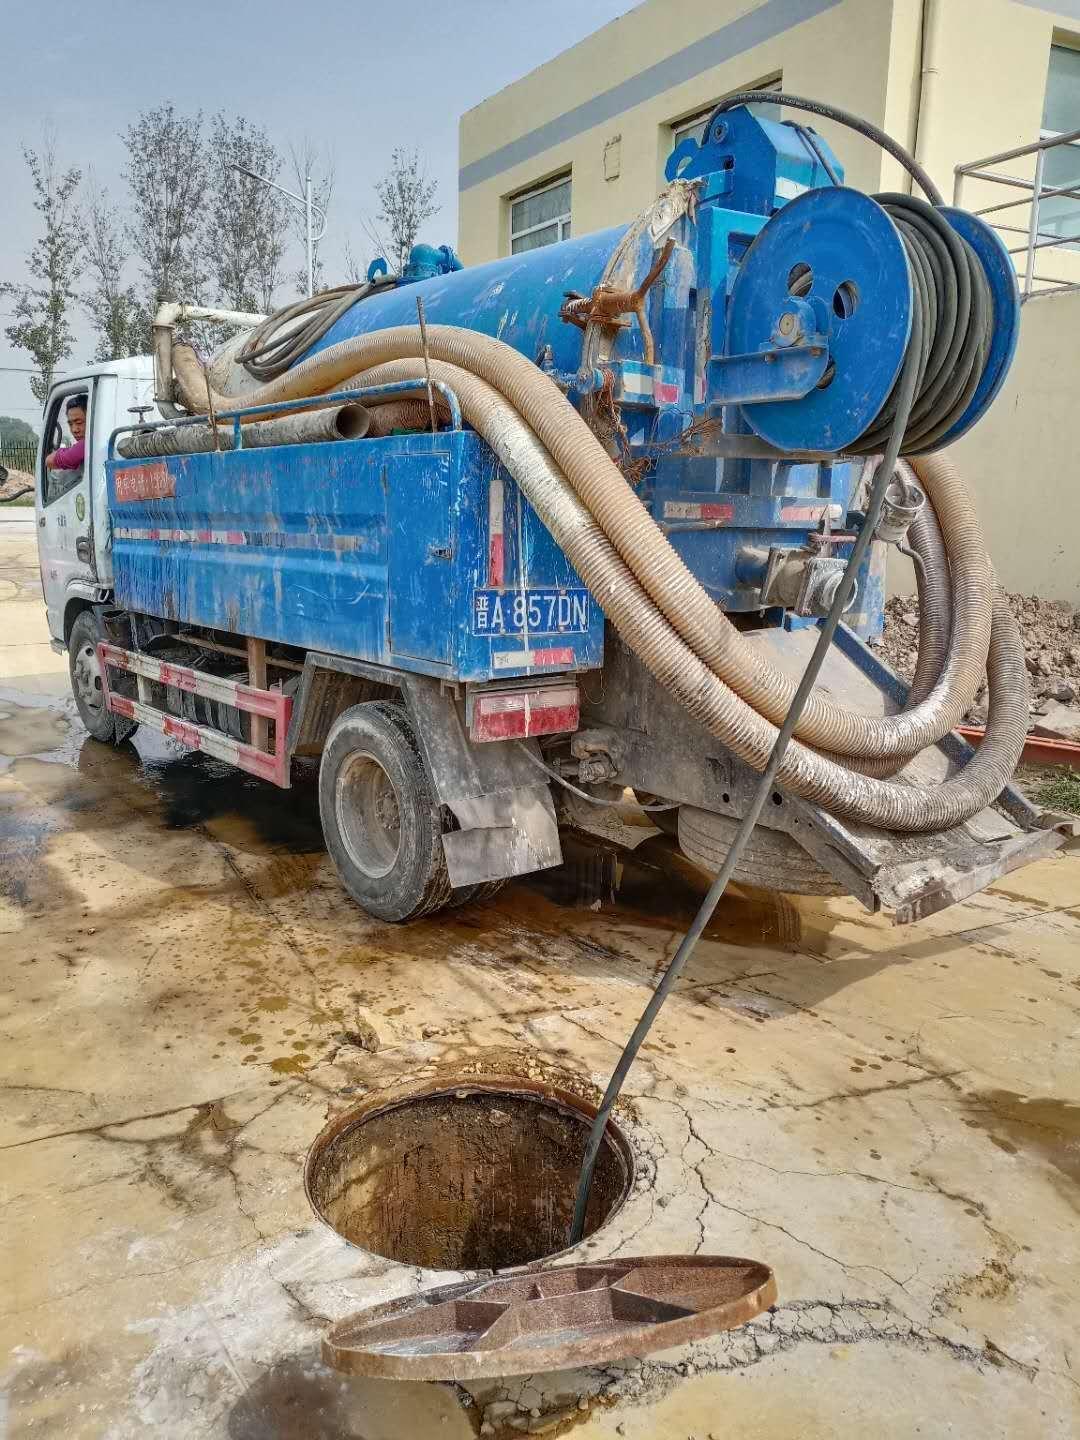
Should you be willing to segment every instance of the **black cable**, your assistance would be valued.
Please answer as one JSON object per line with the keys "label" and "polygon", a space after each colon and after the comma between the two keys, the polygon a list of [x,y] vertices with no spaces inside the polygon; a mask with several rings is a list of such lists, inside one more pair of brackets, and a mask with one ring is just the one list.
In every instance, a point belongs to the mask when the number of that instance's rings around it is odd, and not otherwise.
{"label": "black cable", "polygon": [[368,282],[332,288],[295,302],[270,316],[252,331],[235,357],[254,378],[262,382],[276,378],[289,369],[320,340],[355,303],[396,283],[396,277],[387,276]]}
{"label": "black cable", "polygon": [[[627,1075],[655,1019],[713,915],[767,801],[785,753],[852,594],[858,570],[870,547],[888,486],[901,453],[919,453],[934,446],[964,412],[982,376],[992,336],[993,314],[989,284],[973,251],[936,210],[944,201],[928,175],[907,152],[881,130],[839,108],[779,93],[769,101],[833,119],[876,141],[912,175],[933,204],[900,193],[877,196],[902,237],[912,280],[912,328],[897,382],[879,414],[851,453],[885,453],[872,482],[865,515],[830,608],[754,794],[712,885],[629,1039],[612,1074],[590,1132],[579,1177],[569,1242],[576,1245],[583,1236],[592,1178],[609,1117]],[[710,120],[736,106],[761,102],[761,92],[741,92],[720,103]]]}
{"label": "black cable", "polygon": [[872,484],[865,520],[856,539],[835,596],[751,802],[708,893],[628,1041],[609,1082],[593,1124],[581,1168],[569,1240],[571,1246],[582,1239],[593,1173],[609,1116],[627,1074],[660,1009],[709,922],[768,799],[785,752],[809,695],[812,691],[854,587],[856,575],[870,545],[881,511],[885,491],[892,477],[922,368],[921,313],[916,307],[913,317],[913,332],[902,369],[892,430],[885,453]]}
{"label": "black cable", "polygon": [[[545,772],[551,779],[570,792],[593,805],[604,808],[620,808],[626,805],[625,800],[612,800],[602,799],[592,795],[570,782],[533,753],[523,741],[514,741],[533,765]],[[634,807],[646,813],[679,809],[679,801],[659,804],[638,804]]]}
{"label": "black cable", "polygon": [[896,141],[880,128],[841,108],[827,103],[779,92],[747,91],[728,96],[716,106],[704,131],[707,136],[714,120],[727,111],[742,106],[767,104],[805,111],[844,125],[871,140],[893,157],[915,180],[933,205],[939,206],[944,203],[943,196],[922,166]]}

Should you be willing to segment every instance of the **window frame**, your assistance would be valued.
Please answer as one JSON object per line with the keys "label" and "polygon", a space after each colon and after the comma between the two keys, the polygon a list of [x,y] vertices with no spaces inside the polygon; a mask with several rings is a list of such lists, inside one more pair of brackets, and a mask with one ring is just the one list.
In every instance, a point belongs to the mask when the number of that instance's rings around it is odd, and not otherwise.
{"label": "window frame", "polygon": [[[1080,250],[1080,200],[1069,197],[1048,196],[1048,200],[1064,199],[1070,208],[1061,216],[1049,216],[1050,226],[1059,225],[1064,221],[1072,222],[1076,234],[1061,236],[1060,249]],[[1043,110],[1045,116],[1050,96],[1050,81],[1053,52],[1057,50],[1080,54],[1080,44],[1068,43],[1061,39],[1054,38],[1051,43],[1048,58]],[[1068,130],[1057,130],[1048,128],[1041,122],[1039,133],[1040,140],[1055,139],[1073,132]],[[1044,218],[1044,203],[1039,196],[1039,226],[1040,237],[1057,234],[1056,230],[1046,230]],[[1072,141],[1066,148],[1080,153],[1080,141]],[[1077,124],[1073,129],[1080,129],[1080,113],[1078,113]],[[1080,181],[1070,187],[1080,191]]]}
{"label": "window frame", "polygon": [[[94,386],[92,378],[70,381],[63,389],[53,393],[53,402],[46,414],[38,460],[38,493],[42,509],[46,509],[73,491],[86,478],[90,459],[94,397]],[[87,395],[84,463],[80,469],[68,471],[49,470],[45,463],[46,456],[57,448],[64,448],[51,443],[52,430],[63,423],[61,418],[65,411],[67,403],[72,397],[81,394]],[[53,477],[59,475],[70,477],[67,483],[54,491],[51,484]]]}
{"label": "window frame", "polygon": [[[508,211],[508,242],[510,255],[529,253],[529,251],[514,251],[514,241],[555,225],[559,229],[556,238],[532,249],[546,248],[546,245],[559,243],[572,234],[572,171],[568,170],[549,179],[519,190],[507,197]],[[567,212],[519,230],[514,230],[514,207],[523,200],[535,198],[565,184],[570,186]]]}
{"label": "window frame", "polygon": [[[670,142],[668,154],[680,143],[705,124],[725,96],[719,96],[707,105],[678,120],[669,121],[667,125]],[[783,78],[782,73],[778,73],[767,80],[745,87],[739,87],[726,93],[733,94],[743,89],[766,94],[782,91]],[[770,104],[767,100],[762,104]],[[697,135],[699,142],[702,137]]]}

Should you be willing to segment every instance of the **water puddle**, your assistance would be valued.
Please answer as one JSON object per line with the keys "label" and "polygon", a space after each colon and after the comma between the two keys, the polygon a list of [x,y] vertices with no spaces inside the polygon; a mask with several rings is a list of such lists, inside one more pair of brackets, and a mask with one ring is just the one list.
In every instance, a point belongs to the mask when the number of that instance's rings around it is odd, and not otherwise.
{"label": "water puddle", "polygon": [[[1072,1189],[1080,1189],[1080,1104],[1051,1097],[1028,1097],[1006,1089],[971,1093],[965,1099],[966,1125],[984,1131],[992,1143],[1008,1154],[1034,1155],[1051,1165]],[[1070,1200],[1080,1210],[1080,1194]]]}

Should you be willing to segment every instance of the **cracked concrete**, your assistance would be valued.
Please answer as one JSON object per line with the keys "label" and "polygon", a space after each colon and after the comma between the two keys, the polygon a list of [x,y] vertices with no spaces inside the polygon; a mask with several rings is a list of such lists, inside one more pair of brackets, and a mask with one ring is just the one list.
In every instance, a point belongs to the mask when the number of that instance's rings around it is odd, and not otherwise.
{"label": "cracked concrete", "polygon": [[[631,1073],[621,1117],[637,1156],[637,1181],[623,1209],[579,1253],[737,1253],[769,1261],[778,1276],[780,1304],[749,1327],[642,1361],[466,1387],[371,1383],[334,1375],[318,1358],[322,1330],[357,1306],[413,1292],[432,1276],[350,1247],[313,1218],[302,1189],[303,1156],[328,1116],[386,1086],[445,1072],[529,1073],[595,1097],[695,904],[684,869],[666,875],[656,844],[616,908],[580,912],[528,885],[404,930],[373,923],[345,899],[321,846],[310,783],[288,794],[145,740],[115,753],[86,741],[67,701],[64,659],[50,654],[29,579],[0,609],[0,924],[5,983],[0,1020],[0,1407],[9,1436],[220,1437],[266,1440],[542,1434],[705,1440],[708,1435],[1068,1437],[1080,1432],[1080,1376],[1073,1372],[1080,1307],[1080,1114],[1075,1045],[1080,1013],[1080,855],[1057,856],[910,930],[896,930],[845,900],[786,901],[737,891],[726,900]],[[3,573],[35,579],[30,540],[0,537]]]}

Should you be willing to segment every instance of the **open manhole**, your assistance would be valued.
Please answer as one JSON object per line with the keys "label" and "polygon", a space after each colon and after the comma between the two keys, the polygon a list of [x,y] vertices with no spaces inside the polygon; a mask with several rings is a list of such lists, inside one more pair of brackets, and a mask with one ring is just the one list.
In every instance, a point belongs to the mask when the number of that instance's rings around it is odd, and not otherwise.
{"label": "open manhole", "polygon": [[[406,1264],[448,1270],[504,1270],[544,1259],[566,1249],[579,1170],[595,1110],[572,1094],[518,1079],[470,1079],[460,1084],[441,1083],[344,1114],[324,1129],[309,1153],[305,1177],[308,1196],[317,1214],[344,1238],[374,1254]],[[618,1127],[610,1121],[595,1171],[584,1233],[591,1234],[620,1208],[633,1182],[632,1149]]]}

